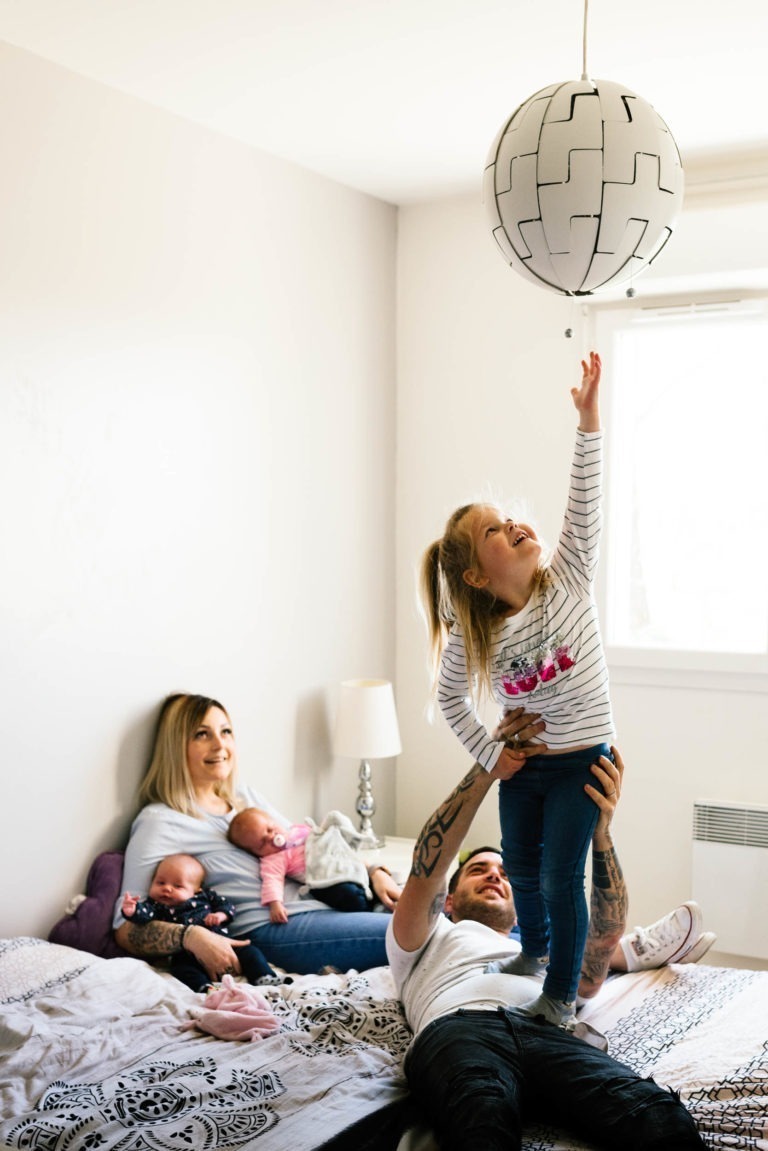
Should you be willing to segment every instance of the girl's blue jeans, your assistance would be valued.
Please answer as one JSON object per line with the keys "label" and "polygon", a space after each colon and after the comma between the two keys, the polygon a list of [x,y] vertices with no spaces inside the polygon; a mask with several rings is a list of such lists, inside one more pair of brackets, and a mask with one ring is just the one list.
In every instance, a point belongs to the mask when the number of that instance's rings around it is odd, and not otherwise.
{"label": "girl's blue jeans", "polygon": [[550,956],[543,991],[553,999],[572,1002],[577,992],[588,925],[588,908],[584,890],[585,861],[599,813],[598,808],[584,791],[585,783],[600,787],[589,767],[603,755],[610,757],[610,748],[603,743],[581,751],[530,758],[518,773],[500,784],[499,803],[503,863],[513,891],[523,952],[532,957]]}

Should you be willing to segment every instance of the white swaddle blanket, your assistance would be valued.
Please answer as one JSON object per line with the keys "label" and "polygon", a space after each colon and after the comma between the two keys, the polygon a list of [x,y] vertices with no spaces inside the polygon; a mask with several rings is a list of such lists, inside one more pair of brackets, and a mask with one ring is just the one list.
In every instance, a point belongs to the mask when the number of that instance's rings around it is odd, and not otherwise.
{"label": "white swaddle blanket", "polygon": [[359,850],[376,846],[370,836],[356,830],[350,819],[340,811],[333,810],[327,814],[319,826],[309,817],[305,821],[312,829],[305,843],[306,873],[306,884],[308,888],[321,889],[342,882],[355,882],[364,888],[370,899],[371,893],[367,868]]}

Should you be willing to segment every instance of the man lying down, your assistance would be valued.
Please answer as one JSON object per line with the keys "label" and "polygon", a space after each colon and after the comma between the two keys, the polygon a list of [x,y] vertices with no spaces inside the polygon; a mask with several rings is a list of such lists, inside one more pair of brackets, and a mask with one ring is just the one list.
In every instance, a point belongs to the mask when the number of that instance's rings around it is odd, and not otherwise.
{"label": "man lying down", "polygon": [[[487,772],[476,764],[425,824],[415,847],[413,867],[393,914],[387,937],[388,955],[407,1019],[416,1036],[404,1063],[409,1084],[444,1151],[514,1151],[521,1147],[523,1122],[542,1117],[601,1147],[624,1151],[684,1151],[705,1146],[684,1106],[674,1094],[610,1057],[604,1037],[577,1019],[563,1028],[515,1010],[536,995],[544,975],[507,974],[521,948],[508,934],[515,921],[512,893],[498,852],[484,847],[471,854],[450,879],[448,873],[481,804],[496,779],[505,778],[503,767]],[[696,903],[687,903],[651,927],[624,936],[628,896],[609,828],[620,791],[624,764],[614,748],[615,763],[604,757],[592,769],[599,787],[586,788],[600,811],[593,839],[590,922],[579,991],[581,1002],[597,994],[611,967],[624,971],[700,959],[716,937],[701,931],[701,915]]]}

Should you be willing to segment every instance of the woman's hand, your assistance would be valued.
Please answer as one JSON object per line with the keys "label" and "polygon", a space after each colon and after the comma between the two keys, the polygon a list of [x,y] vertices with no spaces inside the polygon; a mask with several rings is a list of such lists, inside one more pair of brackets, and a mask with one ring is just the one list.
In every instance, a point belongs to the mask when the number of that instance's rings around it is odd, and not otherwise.
{"label": "woman's hand", "polygon": [[390,874],[382,867],[376,867],[369,875],[370,884],[375,896],[387,910],[392,911],[400,896],[402,889]]}
{"label": "woman's hand", "polygon": [[617,748],[612,747],[611,752],[614,758],[614,762],[602,755],[598,763],[591,765],[591,770],[601,787],[599,788],[591,784],[586,784],[584,789],[599,809],[598,820],[593,837],[593,846],[600,851],[608,850],[613,846],[609,828],[621,793],[624,769],[623,761]]}
{"label": "woman's hand", "polygon": [[184,937],[184,949],[190,952],[203,967],[212,981],[219,981],[224,974],[238,975],[242,973],[236,949],[248,944],[249,940],[236,940],[210,931],[201,925],[194,925],[186,930]]}
{"label": "woman's hand", "polygon": [[493,739],[499,741],[504,740],[511,757],[518,760],[518,769],[523,766],[526,758],[546,750],[546,744],[540,742],[528,743],[545,730],[545,724],[537,713],[528,713],[523,706],[505,712],[491,734]]}

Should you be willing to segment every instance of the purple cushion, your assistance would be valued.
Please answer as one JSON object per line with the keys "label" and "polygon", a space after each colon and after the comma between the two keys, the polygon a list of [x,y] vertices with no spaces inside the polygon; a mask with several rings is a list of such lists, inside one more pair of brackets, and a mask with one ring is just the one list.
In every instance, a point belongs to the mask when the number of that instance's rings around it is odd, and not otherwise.
{"label": "purple cushion", "polygon": [[64,945],[95,954],[104,958],[123,957],[129,955],[114,942],[112,926],[115,903],[121,892],[124,852],[113,851],[99,854],[93,862],[86,880],[86,897],[71,915],[66,915],[55,924],[48,936],[50,942]]}

